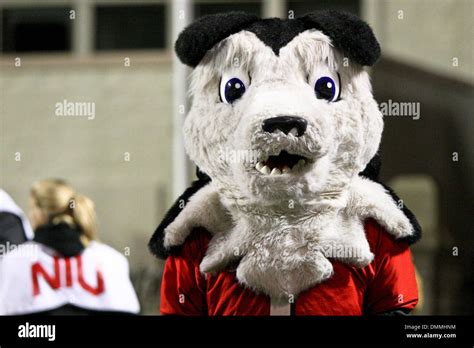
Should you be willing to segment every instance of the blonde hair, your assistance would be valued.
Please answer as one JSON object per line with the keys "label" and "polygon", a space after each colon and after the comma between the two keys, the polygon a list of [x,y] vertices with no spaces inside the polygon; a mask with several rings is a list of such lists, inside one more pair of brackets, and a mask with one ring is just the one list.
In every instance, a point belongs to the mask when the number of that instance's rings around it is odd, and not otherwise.
{"label": "blonde hair", "polygon": [[92,240],[96,239],[96,217],[94,204],[92,200],[82,194],[76,193],[72,187],[64,181],[59,179],[45,179],[34,183],[31,189],[31,194],[36,206],[40,209],[47,215],[49,222],[56,224],[61,223],[66,223],[73,226],[77,226],[81,231],[86,240]]}

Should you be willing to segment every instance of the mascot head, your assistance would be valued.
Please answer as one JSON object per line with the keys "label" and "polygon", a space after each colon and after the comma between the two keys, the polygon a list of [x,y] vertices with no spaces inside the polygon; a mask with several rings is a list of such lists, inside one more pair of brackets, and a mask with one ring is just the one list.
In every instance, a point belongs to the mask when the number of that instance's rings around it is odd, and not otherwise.
{"label": "mascot head", "polygon": [[[236,277],[242,284],[268,295],[278,303],[286,303],[290,295],[298,293],[329,278],[334,271],[330,259],[337,259],[360,268],[369,264],[373,257],[365,231],[364,222],[372,217],[396,238],[419,238],[418,226],[410,211],[398,208],[396,195],[375,181],[380,164],[376,155],[383,127],[382,116],[372,95],[369,77],[363,66],[373,65],[380,54],[380,48],[369,26],[353,15],[332,11],[322,11],[291,20],[263,19],[244,13],[230,13],[203,17],[185,29],[176,41],[176,51],[181,60],[194,68],[191,87],[192,105],[184,125],[186,148],[191,158],[212,180],[201,179],[182,195],[190,199],[181,212],[181,203],[176,203],[159,226],[150,244],[152,249],[160,253],[162,242],[166,251],[182,244],[194,226],[202,227],[213,235],[200,266],[201,272],[212,273],[236,266]],[[341,248],[352,252],[344,256],[336,253]]]}
{"label": "mascot head", "polygon": [[363,67],[372,65],[380,55],[380,48],[369,26],[358,18],[350,14],[332,11],[323,11],[309,14],[297,19],[262,19],[246,13],[230,13],[206,16],[193,23],[181,33],[176,43],[176,51],[182,62],[194,68],[191,85],[192,105],[185,122],[184,132],[186,149],[192,160],[231,196],[260,206],[273,204],[290,199],[300,202],[342,191],[366,166],[378,149],[383,127],[382,116],[372,95],[369,77]]}

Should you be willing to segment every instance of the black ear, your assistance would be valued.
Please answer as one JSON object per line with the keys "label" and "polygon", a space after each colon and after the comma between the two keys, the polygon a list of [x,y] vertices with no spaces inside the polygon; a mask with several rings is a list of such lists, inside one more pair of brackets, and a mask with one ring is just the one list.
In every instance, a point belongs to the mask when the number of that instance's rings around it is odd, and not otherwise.
{"label": "black ear", "polygon": [[307,30],[313,28],[321,31],[329,37],[330,37],[335,47],[342,51],[348,58],[363,66],[370,66],[374,64],[379,57],[381,52],[379,44],[368,24],[363,21],[356,16],[349,13],[331,10],[310,13],[300,18],[303,22]]}
{"label": "black ear", "polygon": [[192,67],[197,66],[208,50],[209,50],[216,44],[227,37],[238,32],[252,23],[261,19],[257,16],[243,12],[228,12],[230,13],[217,14],[205,16],[198,19],[183,30],[176,41],[175,48],[177,55],[183,63]]}

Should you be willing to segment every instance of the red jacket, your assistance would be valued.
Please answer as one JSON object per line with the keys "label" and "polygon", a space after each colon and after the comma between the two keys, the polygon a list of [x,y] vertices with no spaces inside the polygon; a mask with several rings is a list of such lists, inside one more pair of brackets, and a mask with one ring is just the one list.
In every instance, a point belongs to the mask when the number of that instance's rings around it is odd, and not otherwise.
{"label": "red jacket", "polygon": [[[365,230],[371,249],[375,256],[373,262],[361,269],[332,260],[335,274],[329,279],[299,294],[294,305],[293,313],[297,315],[352,315],[377,314],[400,309],[413,309],[418,301],[418,295],[414,268],[408,244],[396,241],[371,219],[365,223]],[[179,254],[167,257],[162,280],[160,310],[162,314],[183,315],[270,315],[270,298],[263,294],[258,294],[238,283],[234,272],[222,272],[212,276],[203,275],[199,270],[199,265],[205,254],[210,237],[209,233],[196,231],[188,237]]]}

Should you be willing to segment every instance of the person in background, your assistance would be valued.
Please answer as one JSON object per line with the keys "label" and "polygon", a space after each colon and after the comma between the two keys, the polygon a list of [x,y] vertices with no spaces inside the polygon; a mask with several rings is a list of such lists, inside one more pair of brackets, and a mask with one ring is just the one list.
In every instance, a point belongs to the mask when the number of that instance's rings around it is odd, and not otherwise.
{"label": "person in background", "polygon": [[37,314],[83,315],[94,314],[135,314],[139,312],[139,303],[129,277],[129,268],[127,259],[114,249],[96,240],[96,217],[93,202],[85,196],[78,193],[64,181],[56,179],[47,179],[35,183],[31,189],[29,216],[34,233],[33,240],[25,243],[5,255],[0,263],[0,315]]}
{"label": "person in background", "polygon": [[[0,189],[0,246],[3,250],[8,251],[12,247],[23,243],[33,238],[33,232],[29,222],[22,210],[17,205],[9,195],[4,190]],[[0,255],[0,259],[3,255],[3,251]]]}

